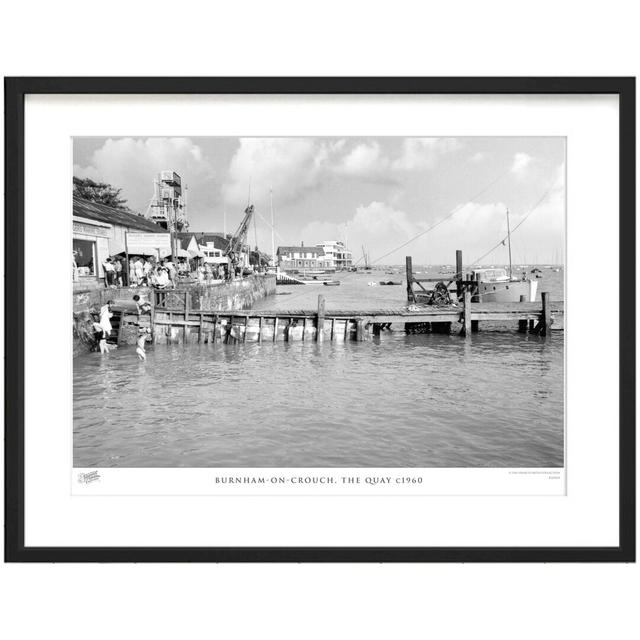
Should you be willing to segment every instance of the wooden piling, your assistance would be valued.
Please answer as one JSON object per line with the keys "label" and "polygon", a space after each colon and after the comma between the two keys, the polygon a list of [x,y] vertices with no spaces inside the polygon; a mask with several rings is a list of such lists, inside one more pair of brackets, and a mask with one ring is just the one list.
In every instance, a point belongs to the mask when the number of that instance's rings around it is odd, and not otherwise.
{"label": "wooden piling", "polygon": [[278,317],[276,316],[274,320],[274,325],[273,342],[276,342],[277,338],[278,324]]}
{"label": "wooden piling", "polygon": [[323,342],[324,338],[324,331],[325,309],[325,298],[321,293],[318,297],[317,327],[316,334],[316,342]]}
{"label": "wooden piling", "polygon": [[[526,319],[520,319],[518,322],[518,332],[521,333],[526,333],[527,329],[527,325],[528,323]],[[526,302],[526,298],[525,294],[520,296],[520,301],[521,303]]]}
{"label": "wooden piling", "polygon": [[413,290],[413,279],[412,256],[406,256],[406,266],[407,294],[407,298],[409,303],[415,303],[415,296]]}
{"label": "wooden piling", "polygon": [[542,303],[541,328],[540,335],[545,336],[550,335],[551,318],[550,311],[550,307],[549,292],[542,292],[541,296],[542,298]]}
{"label": "wooden piling", "polygon": [[233,316],[230,316],[227,321],[225,336],[225,338],[224,342],[228,344],[230,338],[233,325]]}
{"label": "wooden piling", "polygon": [[470,336],[472,331],[471,326],[472,326],[471,315],[471,295],[469,291],[465,289],[464,294],[464,300],[463,317],[464,321],[463,330],[463,335]]}
{"label": "wooden piling", "polygon": [[218,323],[219,316],[217,314],[214,319],[213,331],[212,336],[212,342],[215,343],[216,341],[216,335]]}
{"label": "wooden piling", "polygon": [[356,321],[356,341],[364,341],[365,337],[365,320],[359,317]]}
{"label": "wooden piling", "polygon": [[258,338],[258,342],[261,343],[262,341],[262,334],[263,318],[261,315],[259,318],[259,325]]}
{"label": "wooden piling", "polygon": [[462,254],[462,250],[456,250],[456,271],[455,276],[456,282],[457,296],[459,301],[463,294],[463,289],[462,280],[463,276],[462,269],[463,271]]}

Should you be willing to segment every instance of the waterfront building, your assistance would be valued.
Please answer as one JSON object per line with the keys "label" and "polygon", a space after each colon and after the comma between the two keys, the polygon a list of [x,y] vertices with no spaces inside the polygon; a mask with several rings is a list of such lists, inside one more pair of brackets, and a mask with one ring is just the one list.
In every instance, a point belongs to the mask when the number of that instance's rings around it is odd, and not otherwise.
{"label": "waterfront building", "polygon": [[277,252],[278,266],[280,270],[294,272],[303,272],[307,270],[332,270],[332,262],[326,258],[324,250],[320,247],[316,246],[305,247],[303,243],[299,246],[284,246],[278,247]]}
{"label": "waterfront building", "polygon": [[105,277],[102,265],[107,257],[127,253],[152,255],[170,251],[169,234],[154,222],[133,212],[82,199],[73,196],[73,246],[75,267],[74,272],[74,290],[103,286]]}
{"label": "waterfront building", "polygon": [[[228,260],[225,254],[229,241],[230,235],[225,236],[223,233],[203,232],[180,232],[176,234],[181,247],[185,249],[192,257],[200,253],[204,255],[205,262],[220,264],[226,264]],[[243,245],[239,258],[239,264],[244,267],[249,266],[249,257],[250,253],[248,245]]]}
{"label": "waterfront building", "polygon": [[348,269],[353,265],[352,253],[342,241],[328,240],[316,245],[324,251],[326,262],[331,263],[329,269],[339,271]]}

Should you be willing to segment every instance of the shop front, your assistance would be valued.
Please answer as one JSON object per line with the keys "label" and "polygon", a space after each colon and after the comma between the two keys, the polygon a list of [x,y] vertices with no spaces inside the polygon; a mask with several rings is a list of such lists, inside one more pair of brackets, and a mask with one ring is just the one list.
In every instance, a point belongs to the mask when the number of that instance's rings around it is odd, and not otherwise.
{"label": "shop front", "polygon": [[73,221],[73,277],[74,289],[93,288],[102,284],[104,280],[104,274],[102,264],[109,255],[109,240],[112,225],[74,216]]}

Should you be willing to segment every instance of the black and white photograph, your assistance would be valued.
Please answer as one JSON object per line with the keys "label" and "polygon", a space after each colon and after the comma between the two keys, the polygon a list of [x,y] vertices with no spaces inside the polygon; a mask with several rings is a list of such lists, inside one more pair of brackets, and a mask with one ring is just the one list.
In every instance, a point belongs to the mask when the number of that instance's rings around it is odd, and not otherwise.
{"label": "black and white photograph", "polygon": [[565,354],[566,138],[561,136],[451,136],[425,137],[222,137],[74,136],[72,143],[73,412],[73,468],[232,468],[563,469],[565,464]]}

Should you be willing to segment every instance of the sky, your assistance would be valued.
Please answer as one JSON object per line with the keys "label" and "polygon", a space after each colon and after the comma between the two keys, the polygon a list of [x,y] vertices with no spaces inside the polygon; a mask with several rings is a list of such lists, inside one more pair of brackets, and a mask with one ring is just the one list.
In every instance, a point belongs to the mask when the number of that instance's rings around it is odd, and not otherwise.
{"label": "sky", "polygon": [[238,227],[249,198],[257,211],[248,235],[248,242],[271,254],[270,196],[272,192],[276,245],[312,245],[327,240],[345,240],[357,261],[366,252],[375,264],[403,264],[406,255],[411,255],[415,264],[453,264],[456,249],[462,249],[465,264],[471,264],[497,245],[480,263],[501,264],[508,260],[507,246],[500,243],[507,235],[507,208],[511,225],[513,263],[561,263],[564,258],[565,198],[565,139],[561,137],[449,137],[415,138],[387,137],[351,138],[288,137],[284,138],[177,137],[101,138],[74,138],[74,175],[107,182],[121,189],[130,209],[144,213],[153,194],[153,180],[160,170],[174,169],[188,188],[188,212],[190,231],[222,232],[226,217],[226,231],[230,233]]}

